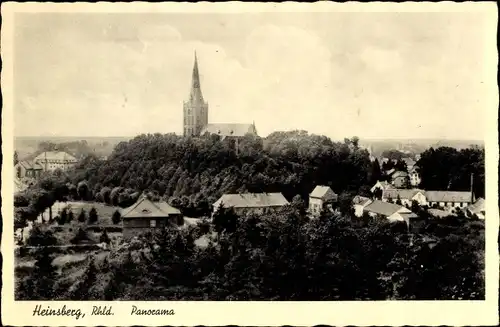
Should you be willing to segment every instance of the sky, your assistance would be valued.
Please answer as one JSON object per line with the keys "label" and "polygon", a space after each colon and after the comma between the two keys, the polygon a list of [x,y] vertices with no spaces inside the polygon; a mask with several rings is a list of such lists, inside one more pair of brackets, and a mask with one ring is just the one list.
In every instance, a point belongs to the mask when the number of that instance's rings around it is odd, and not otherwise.
{"label": "sky", "polygon": [[361,138],[410,138],[483,139],[485,107],[491,81],[486,79],[485,54],[495,40],[485,38],[485,15],[478,12],[383,13],[349,12],[275,13],[210,13],[30,13],[16,14],[14,34],[14,136],[132,136],[142,133],[182,133],[182,103],[188,99],[195,50],[198,58],[202,92],[209,105],[209,123],[255,123],[259,135],[265,136],[272,132],[299,129],[339,139],[356,135]]}

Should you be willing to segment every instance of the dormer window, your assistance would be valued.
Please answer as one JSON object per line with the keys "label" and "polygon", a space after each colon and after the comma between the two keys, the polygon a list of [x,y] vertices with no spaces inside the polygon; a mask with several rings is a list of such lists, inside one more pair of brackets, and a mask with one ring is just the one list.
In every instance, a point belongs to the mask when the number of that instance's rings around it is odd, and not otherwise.
{"label": "dormer window", "polygon": [[144,214],[150,214],[151,213],[149,209],[143,209],[141,212]]}

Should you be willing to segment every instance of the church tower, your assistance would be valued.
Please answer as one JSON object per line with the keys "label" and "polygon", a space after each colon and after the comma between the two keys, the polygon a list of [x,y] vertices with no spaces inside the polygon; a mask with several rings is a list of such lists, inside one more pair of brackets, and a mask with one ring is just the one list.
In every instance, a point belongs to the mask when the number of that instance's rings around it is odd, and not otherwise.
{"label": "church tower", "polygon": [[202,130],[208,123],[208,103],[204,101],[201,89],[196,52],[195,51],[194,64],[192,75],[192,81],[189,99],[183,103],[184,124],[183,132],[184,136],[199,136]]}

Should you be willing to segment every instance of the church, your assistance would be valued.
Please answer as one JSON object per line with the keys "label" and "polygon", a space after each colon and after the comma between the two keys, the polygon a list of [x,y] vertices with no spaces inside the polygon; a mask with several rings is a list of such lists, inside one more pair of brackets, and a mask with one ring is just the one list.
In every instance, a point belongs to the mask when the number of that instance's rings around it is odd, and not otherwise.
{"label": "church", "polygon": [[221,139],[232,138],[239,138],[249,134],[257,136],[256,128],[254,123],[250,124],[232,123],[208,123],[208,102],[205,101],[202,94],[198,66],[196,52],[195,53],[191,89],[189,97],[189,100],[183,103],[184,123],[183,132],[184,136],[199,136],[207,134],[214,134],[219,135]]}

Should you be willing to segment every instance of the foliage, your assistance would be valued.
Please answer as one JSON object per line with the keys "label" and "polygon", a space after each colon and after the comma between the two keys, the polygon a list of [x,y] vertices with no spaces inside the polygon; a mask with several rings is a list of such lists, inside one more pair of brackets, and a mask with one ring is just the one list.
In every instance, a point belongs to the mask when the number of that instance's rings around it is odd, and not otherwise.
{"label": "foliage", "polygon": [[98,221],[98,217],[97,210],[93,206],[89,212],[88,219],[89,224],[93,224],[97,222]]}
{"label": "foliage", "polygon": [[91,242],[91,238],[90,240],[88,233],[82,228],[79,228],[75,236],[71,239],[71,243],[73,244],[77,244]]}
{"label": "foliage", "polygon": [[30,276],[22,281],[16,291],[16,297],[20,300],[30,300],[34,299],[41,300],[53,300],[55,295],[54,288],[54,283],[57,276],[55,267],[52,264],[52,257],[50,251],[46,248],[37,252],[35,266]]}
{"label": "foliage", "polygon": [[84,209],[82,208],[79,214],[78,219],[79,222],[85,222],[86,218],[86,214]]}
{"label": "foliage", "polygon": [[121,215],[119,211],[117,210],[115,210],[112,216],[112,220],[113,224],[119,224],[121,220]]}
{"label": "foliage", "polygon": [[100,243],[104,243],[109,244],[111,241],[106,231],[106,229],[104,229],[101,235],[99,241],[100,239]]}
{"label": "foliage", "polygon": [[457,149],[449,147],[440,147],[435,149],[431,148],[423,152],[420,159],[417,164],[420,169],[420,173],[422,181],[420,187],[427,190],[444,190],[469,191],[471,186],[471,174],[473,174],[473,191],[477,197],[484,197],[485,191],[485,186],[484,149],[476,147],[467,148],[459,151]]}
{"label": "foliage", "polygon": [[37,224],[36,223],[30,231],[29,236],[26,243],[30,246],[42,246],[40,247],[48,246],[57,245],[57,240],[53,234],[50,229],[44,227]]}
{"label": "foliage", "polygon": [[67,174],[73,185],[85,181],[94,194],[101,194],[97,198],[115,205],[125,207],[134,203],[142,191],[150,191],[168,200],[171,205],[178,206],[185,215],[196,217],[209,215],[211,210],[210,206],[224,193],[245,192],[282,192],[289,200],[298,193],[305,199],[317,183],[331,186],[333,190],[339,192],[346,189],[355,190],[367,183],[371,165],[368,156],[368,151],[359,149],[355,138],[342,143],[336,143],[323,136],[311,135],[303,131],[276,132],[264,139],[257,137],[245,137],[240,142],[240,149],[237,156],[234,146],[215,137],[186,138],[170,134],[141,135],[129,141],[118,144],[113,153],[106,161],[93,161],[78,166]]}

